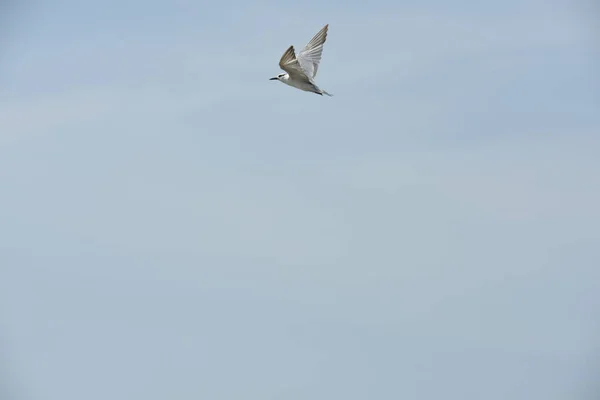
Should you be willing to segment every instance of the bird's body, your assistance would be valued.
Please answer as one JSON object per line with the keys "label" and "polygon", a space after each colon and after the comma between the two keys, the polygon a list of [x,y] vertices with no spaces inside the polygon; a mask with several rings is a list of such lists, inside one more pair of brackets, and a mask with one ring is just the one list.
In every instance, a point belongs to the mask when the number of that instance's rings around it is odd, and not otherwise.
{"label": "bird's body", "polygon": [[293,45],[289,47],[280,59],[279,66],[287,73],[282,73],[270,80],[277,80],[290,86],[306,91],[321,95],[325,94],[331,97],[331,95],[317,86],[314,81],[319,65],[321,59],[322,51],[327,35],[328,25],[325,25],[310,41],[300,53],[296,56]]}
{"label": "bird's body", "polygon": [[322,95],[323,94],[329,94],[321,89],[319,87],[309,80],[305,80],[293,79],[290,75],[286,73],[279,77],[278,78],[279,81],[288,85],[299,89],[305,91],[311,92]]}

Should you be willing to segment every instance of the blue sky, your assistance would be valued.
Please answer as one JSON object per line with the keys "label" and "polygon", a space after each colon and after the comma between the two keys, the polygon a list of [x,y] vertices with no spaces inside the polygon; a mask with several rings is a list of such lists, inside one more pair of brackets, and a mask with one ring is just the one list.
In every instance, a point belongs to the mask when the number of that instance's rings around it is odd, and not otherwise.
{"label": "blue sky", "polygon": [[[268,400],[397,398],[416,399],[553,399],[594,398],[600,365],[600,294],[600,138],[597,7],[585,2],[556,1],[454,2],[429,1],[221,2],[111,0],[91,2],[41,0],[4,5],[0,41],[0,347],[0,397],[11,399],[227,399]],[[289,44],[300,48],[327,22],[331,27],[316,82],[335,97],[319,97],[267,80],[279,72],[277,61]]]}

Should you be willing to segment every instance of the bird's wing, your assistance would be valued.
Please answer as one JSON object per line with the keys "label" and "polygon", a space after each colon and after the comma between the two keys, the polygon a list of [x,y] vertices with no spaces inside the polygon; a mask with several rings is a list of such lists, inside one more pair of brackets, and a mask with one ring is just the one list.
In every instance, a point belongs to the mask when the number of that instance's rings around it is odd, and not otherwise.
{"label": "bird's wing", "polygon": [[298,55],[298,60],[306,75],[313,79],[316,76],[319,64],[320,63],[324,44],[327,38],[328,24],[327,24],[316,34]]}
{"label": "bird's wing", "polygon": [[293,79],[302,80],[310,82],[310,80],[298,61],[295,54],[294,47],[290,46],[283,55],[280,60],[279,64],[280,68],[288,73]]}

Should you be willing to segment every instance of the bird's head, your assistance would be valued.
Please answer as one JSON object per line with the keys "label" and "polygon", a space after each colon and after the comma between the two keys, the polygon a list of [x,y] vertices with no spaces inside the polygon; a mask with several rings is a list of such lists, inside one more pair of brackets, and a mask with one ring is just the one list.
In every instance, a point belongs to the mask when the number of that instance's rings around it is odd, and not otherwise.
{"label": "bird's head", "polygon": [[281,73],[275,77],[270,78],[269,80],[282,80],[287,79],[288,75],[289,74],[283,73]]}

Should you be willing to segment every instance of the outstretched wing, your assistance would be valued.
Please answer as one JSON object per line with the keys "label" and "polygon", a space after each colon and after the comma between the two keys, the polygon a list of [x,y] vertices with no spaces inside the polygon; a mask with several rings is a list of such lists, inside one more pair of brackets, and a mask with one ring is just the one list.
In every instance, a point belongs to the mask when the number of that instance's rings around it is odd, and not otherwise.
{"label": "outstretched wing", "polygon": [[321,58],[324,44],[327,38],[328,24],[327,24],[318,32],[298,55],[297,59],[301,67],[308,77],[313,78],[316,76]]}
{"label": "outstretched wing", "polygon": [[282,70],[286,71],[289,75],[295,79],[310,82],[310,80],[305,72],[301,66],[295,54],[294,47],[290,46],[283,55],[280,60],[279,65]]}

